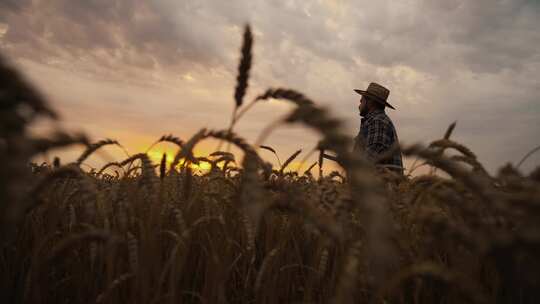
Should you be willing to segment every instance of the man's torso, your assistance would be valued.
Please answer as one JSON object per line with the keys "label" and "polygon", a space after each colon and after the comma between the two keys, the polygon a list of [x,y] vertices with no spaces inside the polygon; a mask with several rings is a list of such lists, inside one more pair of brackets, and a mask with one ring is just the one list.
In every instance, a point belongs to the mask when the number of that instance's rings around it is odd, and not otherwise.
{"label": "man's torso", "polygon": [[[362,118],[360,130],[356,140],[355,149],[360,149],[364,150],[369,149],[369,153],[371,157],[380,156],[394,145],[399,143],[397,133],[391,120],[384,111],[373,111]],[[399,149],[389,158],[376,162],[377,165],[391,165],[387,167],[403,167],[401,153]]]}

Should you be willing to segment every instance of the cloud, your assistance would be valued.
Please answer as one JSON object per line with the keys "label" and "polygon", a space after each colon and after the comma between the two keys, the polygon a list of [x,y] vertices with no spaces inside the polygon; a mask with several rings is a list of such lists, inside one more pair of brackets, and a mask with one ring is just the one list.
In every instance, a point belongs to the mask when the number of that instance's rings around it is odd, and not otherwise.
{"label": "cloud", "polygon": [[264,46],[274,52],[286,51],[291,44],[325,59],[335,60],[343,65],[354,66],[354,57],[378,66],[395,66],[404,65],[425,71],[441,73],[452,67],[465,68],[475,72],[495,73],[504,68],[519,69],[529,61],[538,61],[540,55],[536,47],[540,42],[540,32],[536,30],[540,19],[540,7],[532,1],[494,1],[490,0],[470,1],[455,0],[441,1],[416,0],[397,3],[387,1],[373,2],[320,1],[307,3],[300,1],[229,1],[225,3],[207,0],[195,2],[191,1],[93,0],[38,0],[18,2],[6,2],[7,7],[16,8],[14,12],[2,14],[3,22],[11,26],[3,41],[7,44],[26,44],[37,50],[34,59],[57,55],[54,45],[75,56],[102,50],[124,62],[148,68],[153,63],[168,65],[180,63],[198,63],[217,66],[229,59],[236,44],[230,42],[244,22],[251,21],[266,42]]}
{"label": "cloud", "polygon": [[362,6],[351,6],[350,16],[362,16],[354,19],[358,31],[354,41],[355,49],[364,58],[375,64],[385,66],[406,65],[433,73],[446,73],[454,68],[465,69],[480,73],[496,73],[503,69],[521,69],[525,63],[531,60],[538,60],[539,53],[536,47],[540,42],[540,34],[536,29],[539,23],[540,11],[538,6],[529,1],[493,1],[489,0],[471,1],[454,0],[446,1],[407,1],[398,3],[378,2],[366,15]]}
{"label": "cloud", "polygon": [[[202,126],[221,128],[228,123],[243,24],[250,22],[255,34],[254,61],[248,99],[270,86],[290,87],[304,92],[346,120],[346,131],[353,135],[358,131],[357,97],[352,88],[365,88],[372,80],[391,88],[390,101],[399,110],[388,112],[397,126],[401,142],[425,142],[438,138],[452,121],[458,120],[455,139],[467,144],[492,171],[507,161],[514,161],[539,143],[534,141],[540,129],[539,87],[537,74],[540,69],[540,8],[536,1],[464,0],[353,1],[337,0],[295,1],[232,0],[228,1],[58,0],[5,1],[0,2],[0,49],[25,67],[26,72],[67,112],[74,113],[81,109],[93,114],[79,122],[90,128],[130,131],[149,137],[180,131],[183,137]],[[290,108],[277,102],[259,104],[238,125],[238,132],[253,141],[265,124],[285,113]],[[311,147],[317,137],[301,128],[288,132],[279,131],[270,138],[286,156],[299,147]],[[524,168],[529,171],[540,158],[530,159]],[[72,125],[77,125],[77,120],[67,117]]]}
{"label": "cloud", "polygon": [[132,66],[145,69],[152,68],[156,65],[165,66],[177,66],[185,68],[198,64],[219,65],[225,58],[222,48],[228,44],[225,38],[231,29],[215,27],[215,16],[209,14],[196,5],[185,5],[184,10],[177,6],[171,9],[172,1],[151,2],[139,0],[96,0],[92,1],[80,0],[38,0],[19,4],[16,10],[2,14],[0,20],[10,27],[3,39],[3,44],[14,52],[27,49],[21,56],[42,62],[47,62],[54,58],[68,61],[79,60],[91,60],[103,64],[109,63],[111,67]]}
{"label": "cloud", "polygon": [[28,6],[31,2],[33,0],[2,0],[4,1],[0,2],[0,8],[2,8],[8,10],[17,12],[18,11],[22,8]]}

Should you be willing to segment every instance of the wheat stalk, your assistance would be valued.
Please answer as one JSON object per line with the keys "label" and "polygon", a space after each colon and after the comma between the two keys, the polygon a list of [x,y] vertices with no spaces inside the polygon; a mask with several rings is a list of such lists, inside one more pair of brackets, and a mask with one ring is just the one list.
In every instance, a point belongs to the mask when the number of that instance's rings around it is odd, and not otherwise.
{"label": "wheat stalk", "polygon": [[160,176],[159,174],[160,180],[164,181],[163,180],[166,174],[166,168],[167,158],[167,154],[165,153],[164,152],[160,163]]}
{"label": "wheat stalk", "polygon": [[138,241],[134,235],[130,232],[128,230],[126,237],[127,237],[128,257],[129,265],[132,273],[134,273],[134,274],[138,272],[139,265],[138,252]]}
{"label": "wheat stalk", "polygon": [[193,154],[193,150],[196,144],[201,140],[207,137],[207,130],[204,128],[198,132],[184,144],[182,149],[176,154],[170,166],[170,170],[173,170],[177,166],[181,159],[186,159],[187,161],[196,162],[195,158]]}
{"label": "wheat stalk", "polygon": [[167,142],[176,144],[179,148],[182,148],[184,144],[184,142],[179,138],[170,134],[168,135],[164,135],[161,137],[146,149],[145,153],[148,153],[153,147],[159,143],[163,142]]}
{"label": "wheat stalk", "polygon": [[335,297],[331,303],[339,304],[354,303],[355,295],[355,288],[357,280],[360,261],[360,252],[362,247],[362,243],[359,239],[350,247],[346,257],[344,266],[343,271],[336,288],[336,293]]}
{"label": "wheat stalk", "polygon": [[261,266],[256,278],[254,287],[255,291],[255,294],[258,295],[261,290],[264,277],[264,276],[268,269],[270,264],[277,254],[279,250],[278,248],[273,248],[267,255],[264,259]]}
{"label": "wheat stalk", "polygon": [[78,166],[93,153],[99,149],[105,146],[110,145],[116,145],[120,147],[122,147],[121,146],[118,141],[110,139],[105,139],[89,145],[85,151],[81,154],[75,163]]}
{"label": "wheat stalk", "polygon": [[95,302],[98,303],[103,303],[108,296],[117,288],[124,282],[134,276],[134,275],[130,273],[126,273],[122,275],[121,275],[113,281],[112,282],[106,289],[106,290],[99,294]]}
{"label": "wheat stalk", "polygon": [[283,174],[284,169],[302,152],[302,150],[300,149],[295,152],[284,162],[279,171],[280,174]]}
{"label": "wheat stalk", "polygon": [[236,109],[242,105],[244,96],[246,92],[248,86],[249,74],[252,62],[252,52],[253,38],[250,27],[250,26],[246,24],[244,32],[243,43],[241,51],[242,56],[239,64],[238,71],[237,82],[234,96],[236,103]]}
{"label": "wheat stalk", "polygon": [[44,153],[51,149],[61,148],[73,145],[78,144],[88,145],[88,140],[85,134],[76,134],[72,135],[61,131],[58,131],[53,134],[52,138],[42,138],[32,139],[29,144],[32,151],[32,156],[40,153]]}

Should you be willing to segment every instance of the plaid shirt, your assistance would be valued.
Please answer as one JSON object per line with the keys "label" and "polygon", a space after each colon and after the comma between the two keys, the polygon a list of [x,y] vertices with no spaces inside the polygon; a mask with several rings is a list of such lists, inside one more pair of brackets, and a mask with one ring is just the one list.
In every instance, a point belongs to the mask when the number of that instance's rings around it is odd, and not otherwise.
{"label": "plaid shirt", "polygon": [[[376,110],[367,114],[361,121],[360,131],[355,140],[355,144],[354,151],[364,151],[365,155],[369,160],[374,161],[381,155],[396,143],[399,143],[396,131],[392,122],[383,110]],[[387,165],[388,167],[398,169],[400,172],[403,168],[401,152],[399,150],[390,157],[390,158],[377,162],[377,165]]]}

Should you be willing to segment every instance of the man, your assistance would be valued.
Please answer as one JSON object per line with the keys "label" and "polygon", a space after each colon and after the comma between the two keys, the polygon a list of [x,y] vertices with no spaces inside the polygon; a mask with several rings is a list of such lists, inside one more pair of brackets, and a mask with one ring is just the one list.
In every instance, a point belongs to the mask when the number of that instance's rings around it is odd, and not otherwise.
{"label": "man", "polygon": [[370,83],[366,91],[355,89],[354,91],[361,95],[359,108],[361,119],[360,131],[355,140],[354,151],[362,151],[367,159],[373,162],[378,166],[386,167],[396,172],[403,173],[403,168],[401,151],[398,149],[388,157],[384,159],[380,159],[390,148],[399,143],[396,131],[392,122],[385,112],[385,108],[388,107],[395,110],[395,108],[387,102],[390,91],[386,88],[376,83]]}

